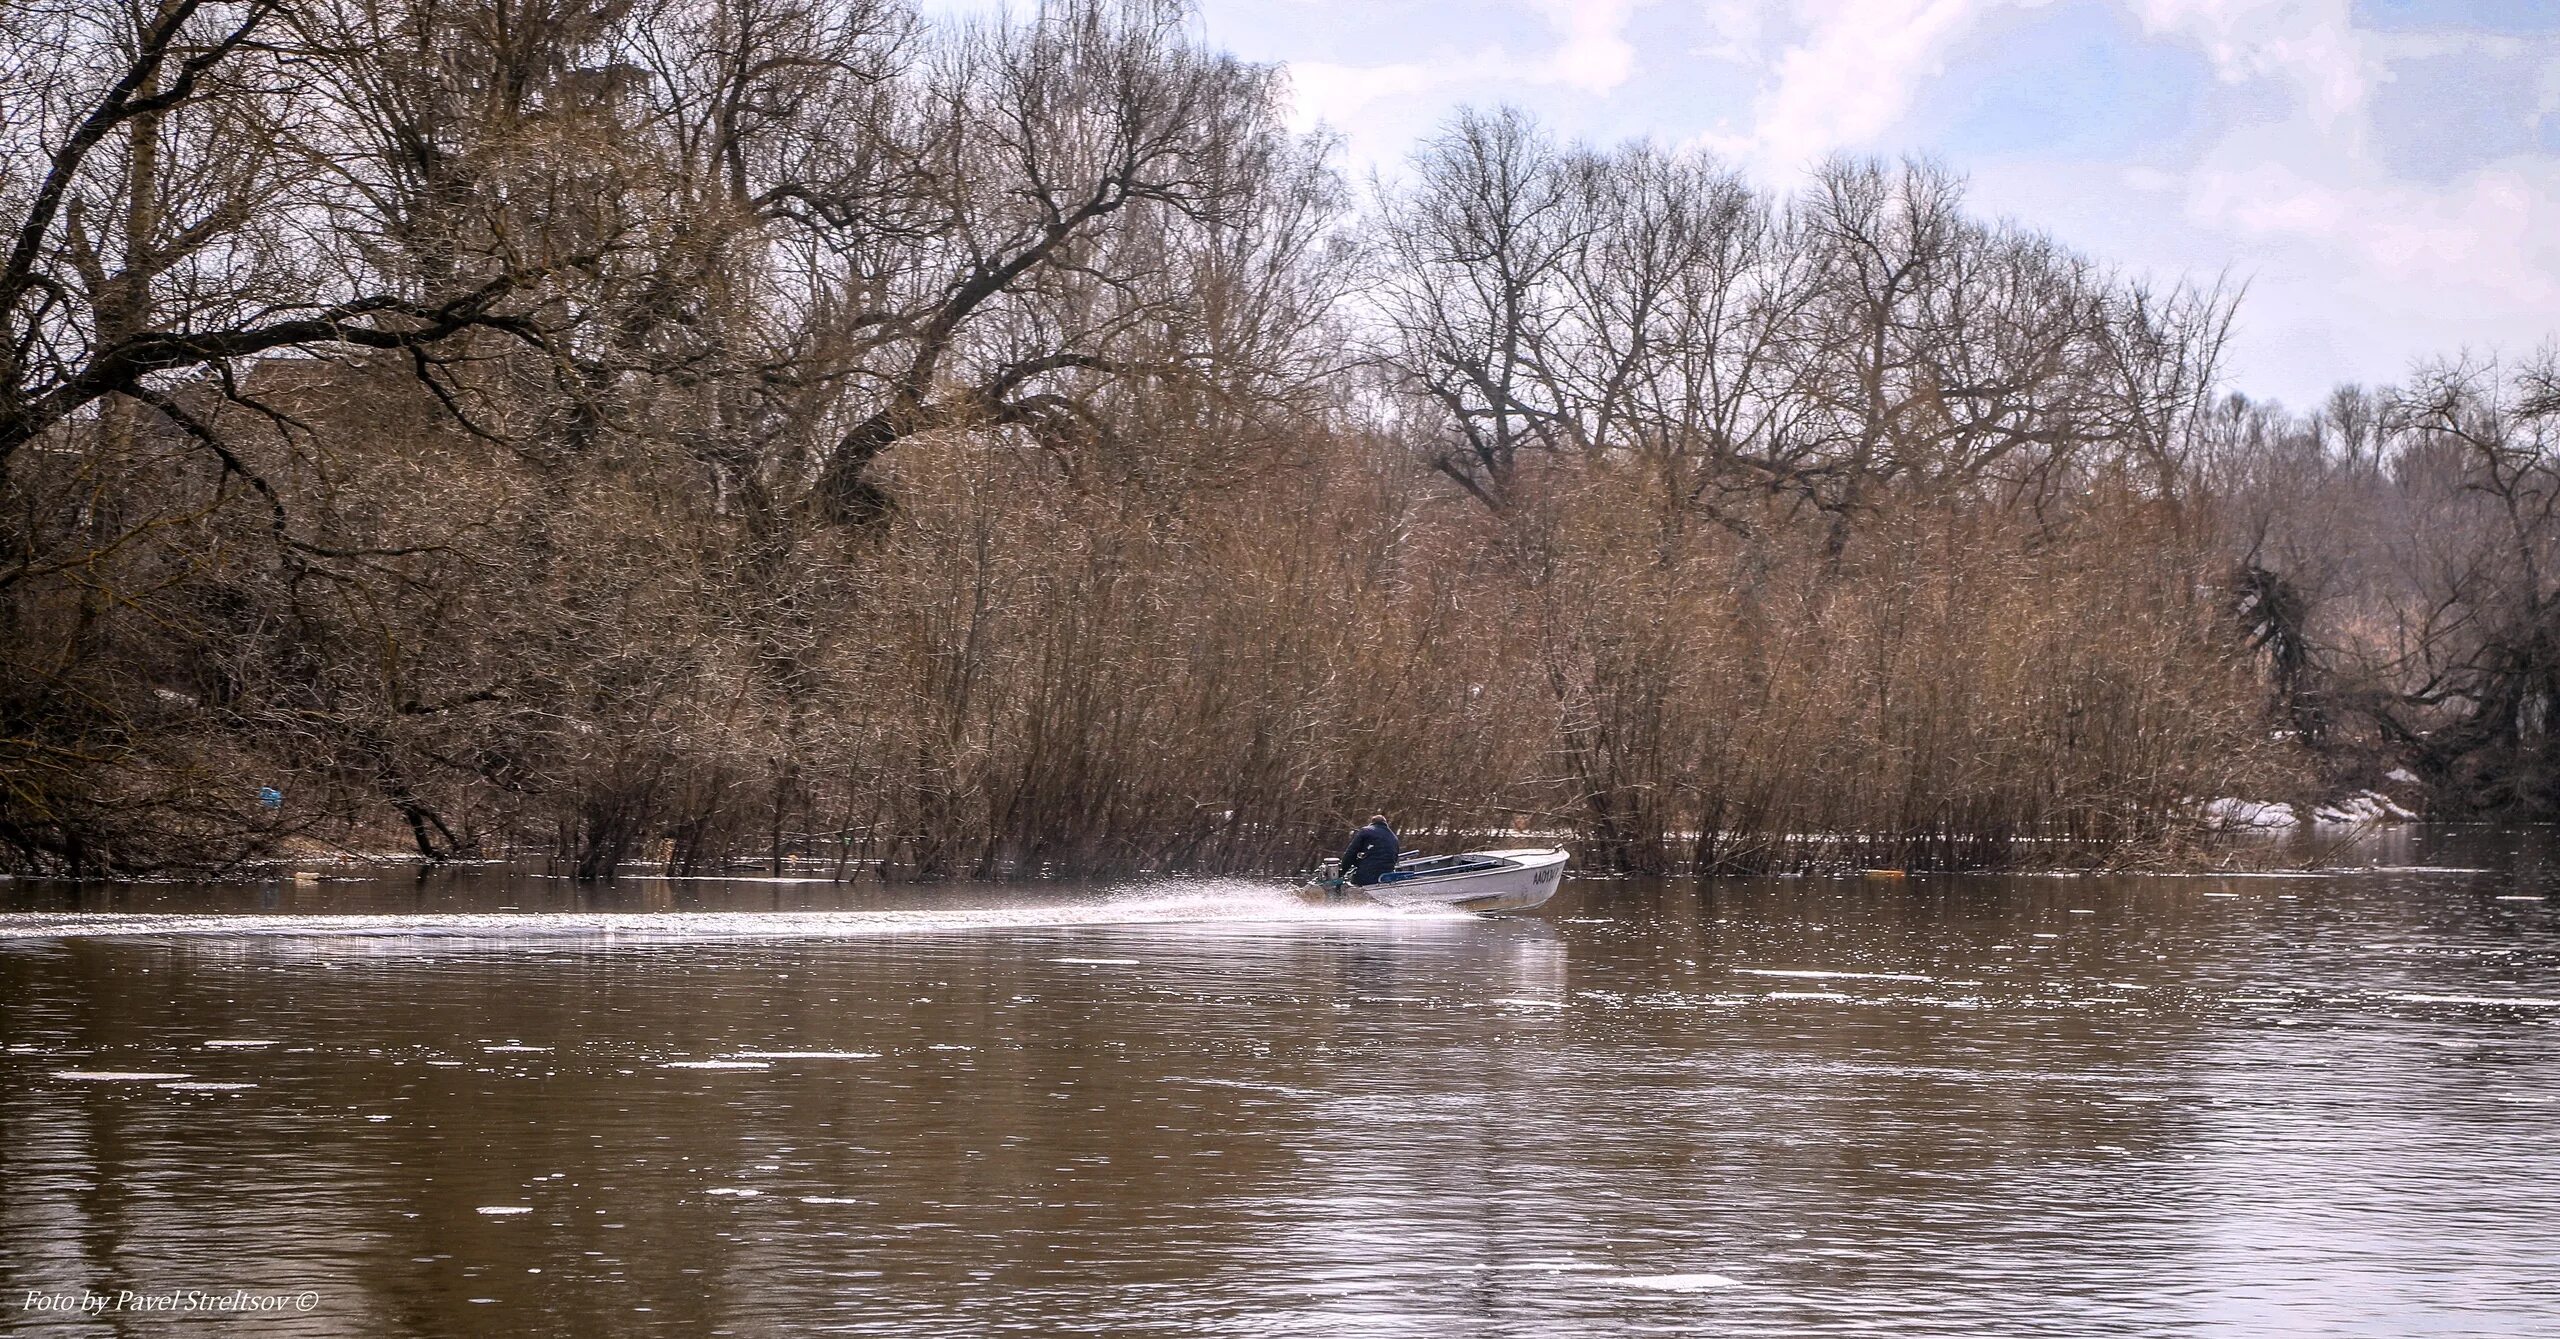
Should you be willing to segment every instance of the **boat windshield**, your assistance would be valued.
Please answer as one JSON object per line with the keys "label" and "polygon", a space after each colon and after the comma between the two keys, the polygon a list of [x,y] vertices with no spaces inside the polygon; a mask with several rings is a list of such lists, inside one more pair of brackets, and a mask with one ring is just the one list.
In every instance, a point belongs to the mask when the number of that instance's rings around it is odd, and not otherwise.
{"label": "boat windshield", "polygon": [[1398,882],[1424,878],[1433,878],[1515,867],[1516,862],[1503,858],[1461,854],[1440,856],[1425,856],[1399,862],[1395,870],[1382,876],[1380,882]]}

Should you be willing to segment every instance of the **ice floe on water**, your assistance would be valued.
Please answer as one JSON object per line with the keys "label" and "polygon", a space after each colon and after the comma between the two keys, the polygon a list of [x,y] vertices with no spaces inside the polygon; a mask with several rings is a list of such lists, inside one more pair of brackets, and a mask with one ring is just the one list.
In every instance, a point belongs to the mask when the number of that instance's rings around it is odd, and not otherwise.
{"label": "ice floe on water", "polygon": [[1725,1275],[1700,1272],[1634,1276],[1614,1281],[1628,1287],[1669,1292],[1692,1292],[1734,1286],[1737,1281]]}
{"label": "ice floe on water", "polygon": [[684,1060],[663,1062],[659,1067],[670,1069],[724,1070],[765,1070],[771,1067],[769,1063],[760,1060],[720,1059],[704,1059],[700,1060]]}
{"label": "ice floe on water", "polygon": [[261,1039],[217,1039],[204,1041],[201,1045],[204,1049],[254,1049],[274,1046],[281,1044],[275,1040]]}
{"label": "ice floe on water", "polygon": [[2394,1003],[2470,1005],[2527,1008],[2560,1008],[2560,998],[2529,996],[2502,996],[2467,994],[2389,993],[2380,997]]}
{"label": "ice floe on water", "polygon": [[1845,971],[1818,969],[1768,969],[1739,967],[1732,969],[1735,974],[1779,978],[1864,980],[1923,983],[1933,982],[1935,978],[1919,974]]}
{"label": "ice floe on water", "polygon": [[89,1082],[159,1082],[190,1079],[192,1075],[182,1072],[112,1071],[103,1070],[60,1070],[51,1072],[51,1077],[58,1079]]}
{"label": "ice floe on water", "polygon": [[736,1053],[736,1059],[761,1061],[782,1060],[860,1060],[880,1058],[880,1053],[857,1051],[779,1051],[749,1050]]}
{"label": "ice floe on water", "polygon": [[157,1087],[169,1090],[199,1092],[231,1092],[257,1088],[257,1084],[244,1082],[177,1081],[158,1083]]}
{"label": "ice floe on water", "polygon": [[1293,1097],[1322,1097],[1328,1095],[1322,1091],[1273,1083],[1218,1077],[1167,1076],[1163,1082],[1264,1092]]}
{"label": "ice floe on water", "polygon": [[510,1216],[530,1214],[533,1210],[531,1206],[505,1205],[477,1206],[475,1213],[486,1216]]}

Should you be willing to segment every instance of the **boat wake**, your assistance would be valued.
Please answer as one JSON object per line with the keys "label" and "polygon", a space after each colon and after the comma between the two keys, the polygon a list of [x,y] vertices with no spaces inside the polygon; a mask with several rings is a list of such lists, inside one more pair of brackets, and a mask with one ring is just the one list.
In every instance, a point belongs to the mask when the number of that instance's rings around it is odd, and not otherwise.
{"label": "boat wake", "polygon": [[1366,904],[1314,905],[1270,884],[1245,880],[1208,880],[1149,884],[1081,898],[994,905],[835,911],[723,911],[266,914],[0,913],[0,941],[198,937],[321,939],[584,940],[658,943],[742,940],[837,939],[1000,930],[1132,926],[1331,924],[1367,921],[1467,920],[1465,913],[1401,910]]}

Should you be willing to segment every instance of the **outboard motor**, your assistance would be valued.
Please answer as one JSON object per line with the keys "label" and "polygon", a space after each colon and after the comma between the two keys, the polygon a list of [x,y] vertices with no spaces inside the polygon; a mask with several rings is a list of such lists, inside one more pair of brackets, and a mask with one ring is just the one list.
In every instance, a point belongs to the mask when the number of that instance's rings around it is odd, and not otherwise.
{"label": "outboard motor", "polygon": [[1313,902],[1328,902],[1346,899],[1353,895],[1343,875],[1338,857],[1323,857],[1319,862],[1312,882],[1299,890],[1300,899]]}

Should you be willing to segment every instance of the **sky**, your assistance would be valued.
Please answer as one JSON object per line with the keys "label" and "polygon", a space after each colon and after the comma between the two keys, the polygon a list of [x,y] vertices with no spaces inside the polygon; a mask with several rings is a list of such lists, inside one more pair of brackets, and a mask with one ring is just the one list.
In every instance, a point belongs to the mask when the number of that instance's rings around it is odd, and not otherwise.
{"label": "sky", "polygon": [[2309,409],[2339,383],[2393,384],[2423,359],[2526,355],[2560,334],[2560,0],[1201,0],[1197,22],[1212,45],[1288,68],[1302,126],[1331,128],[1353,175],[1399,171],[1412,147],[1461,105],[1519,105],[1566,138],[1705,146],[1775,191],[1793,190],[1825,156],[1926,154],[1966,176],[1975,212],[2038,228],[2093,257],[2160,281],[2224,278],[2247,285],[2228,365],[2233,389]]}

